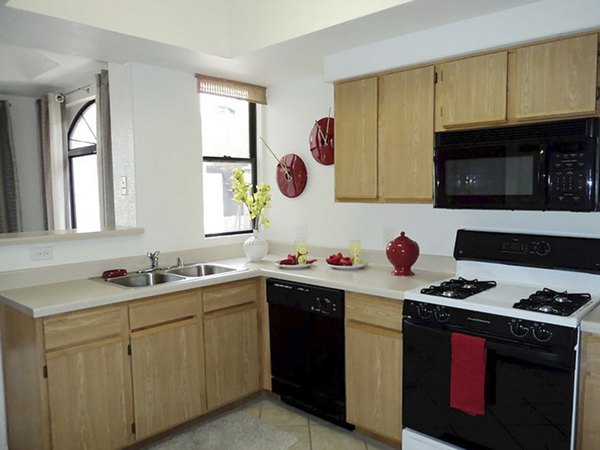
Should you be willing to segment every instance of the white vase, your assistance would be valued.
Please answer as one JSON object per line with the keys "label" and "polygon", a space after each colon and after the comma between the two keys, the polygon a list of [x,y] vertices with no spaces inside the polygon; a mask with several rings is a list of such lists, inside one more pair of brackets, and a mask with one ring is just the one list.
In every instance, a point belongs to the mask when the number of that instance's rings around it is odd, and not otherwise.
{"label": "white vase", "polygon": [[253,235],[246,240],[243,245],[243,249],[246,256],[250,261],[260,261],[267,255],[268,251],[268,243],[259,230],[253,230]]}

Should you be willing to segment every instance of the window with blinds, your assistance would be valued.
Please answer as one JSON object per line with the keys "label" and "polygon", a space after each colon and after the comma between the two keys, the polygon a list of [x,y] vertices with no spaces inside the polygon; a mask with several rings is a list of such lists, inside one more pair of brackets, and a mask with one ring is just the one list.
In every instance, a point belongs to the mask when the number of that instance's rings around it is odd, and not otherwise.
{"label": "window with blinds", "polygon": [[246,233],[252,232],[252,225],[244,205],[233,201],[231,187],[231,175],[234,168],[242,168],[245,172],[249,183],[256,185],[257,164],[256,153],[256,126],[257,104],[266,104],[266,89],[263,87],[200,75],[196,75],[200,102],[203,160],[204,214],[205,236],[210,237]]}

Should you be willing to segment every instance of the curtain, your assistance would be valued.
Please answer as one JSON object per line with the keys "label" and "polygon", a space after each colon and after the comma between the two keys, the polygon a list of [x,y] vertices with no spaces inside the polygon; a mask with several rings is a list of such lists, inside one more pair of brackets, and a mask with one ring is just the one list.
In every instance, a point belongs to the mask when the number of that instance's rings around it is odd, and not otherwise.
{"label": "curtain", "polygon": [[10,103],[4,100],[0,102],[0,233],[18,232],[22,230],[21,213],[19,199],[19,192],[15,151],[12,136],[12,128],[10,116]]}
{"label": "curtain", "polygon": [[114,190],[113,171],[113,163],[111,139],[111,127],[110,110],[109,87],[108,70],[102,70],[101,73],[96,75],[96,99],[97,121],[97,148],[100,188],[100,205],[103,205],[101,212],[103,227],[109,229],[114,228],[116,223],[115,218]]}
{"label": "curtain", "polygon": [[68,171],[65,145],[62,127],[62,121],[64,104],[55,101],[56,93],[49,93],[41,98],[40,105],[41,151],[44,170],[44,182],[45,204],[48,230],[62,230],[67,229],[70,222],[68,198],[66,194],[68,190]]}
{"label": "curtain", "polygon": [[50,170],[49,147],[49,129],[48,108],[47,104],[48,100],[46,96],[36,100],[36,110],[38,121],[39,145],[39,154],[41,155],[42,167],[43,212],[44,218],[44,229],[48,231],[53,223],[52,192],[51,178],[47,176]]}

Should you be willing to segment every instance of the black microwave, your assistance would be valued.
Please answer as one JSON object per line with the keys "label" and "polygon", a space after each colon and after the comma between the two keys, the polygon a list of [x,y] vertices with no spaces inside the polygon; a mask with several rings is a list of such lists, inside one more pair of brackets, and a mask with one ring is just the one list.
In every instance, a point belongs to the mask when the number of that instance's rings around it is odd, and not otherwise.
{"label": "black microwave", "polygon": [[448,131],[435,133],[434,174],[434,207],[458,209],[558,210],[571,211],[598,211],[600,153],[599,118],[582,119],[461,131]]}

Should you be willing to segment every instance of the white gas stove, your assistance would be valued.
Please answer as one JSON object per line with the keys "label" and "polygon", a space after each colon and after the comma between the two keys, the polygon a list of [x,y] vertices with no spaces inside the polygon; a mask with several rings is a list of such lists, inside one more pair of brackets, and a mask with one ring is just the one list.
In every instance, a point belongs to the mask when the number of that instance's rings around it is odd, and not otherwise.
{"label": "white gas stove", "polygon": [[[450,287],[445,290],[441,283],[408,291],[404,296],[409,299],[435,305],[459,308],[522,319],[572,327],[578,327],[583,317],[600,303],[600,275],[573,271],[544,269],[475,261],[457,261],[457,275],[446,282]],[[480,292],[474,293],[462,299],[453,297],[452,281],[462,280],[466,283],[493,281],[495,285]],[[537,308],[533,310],[521,309],[513,306],[520,302],[523,307]],[[532,302],[524,301],[539,292]],[[584,295],[573,297],[576,293]]]}
{"label": "white gas stove", "polygon": [[[577,327],[584,316],[600,303],[600,239],[566,236],[541,235],[467,230],[458,230],[454,254],[457,261],[457,273],[453,281],[464,280],[465,288],[449,283],[442,283],[429,287],[424,287],[407,292],[406,298],[436,305],[453,307],[564,326]],[[477,282],[484,282],[482,287]]]}
{"label": "white gas stove", "polygon": [[407,436],[419,436],[404,443],[407,450],[430,448],[485,448],[501,450],[532,448],[575,449],[575,426],[578,371],[579,325],[583,317],[600,303],[600,239],[468,230],[458,230],[454,252],[458,271],[452,279],[406,292],[403,310],[403,425]]}

